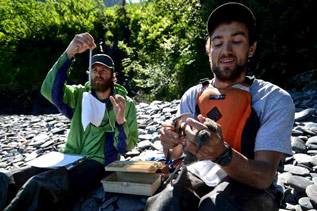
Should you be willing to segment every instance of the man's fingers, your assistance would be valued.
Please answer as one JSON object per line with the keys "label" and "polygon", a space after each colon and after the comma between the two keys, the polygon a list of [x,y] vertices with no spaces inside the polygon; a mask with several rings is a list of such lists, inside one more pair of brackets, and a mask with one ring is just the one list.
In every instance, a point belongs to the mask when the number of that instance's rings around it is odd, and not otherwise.
{"label": "man's fingers", "polygon": [[184,138],[186,139],[185,146],[187,150],[193,154],[195,153],[196,149],[196,145],[195,141],[192,141],[194,140],[187,136]]}
{"label": "man's fingers", "polygon": [[204,123],[206,119],[207,118],[202,115],[200,113],[197,118],[198,118],[199,122],[200,122]]}
{"label": "man's fingers", "polygon": [[174,129],[174,127],[171,123],[167,122],[163,122],[162,126],[163,124],[163,127]]}
{"label": "man's fingers", "polygon": [[84,42],[89,48],[94,49],[96,47],[93,37],[88,33],[87,32],[82,34],[80,34],[82,35],[78,37],[83,41],[81,42]]}
{"label": "man's fingers", "polygon": [[113,96],[110,96],[110,100],[114,107],[117,107],[118,105]]}
{"label": "man's fingers", "polygon": [[168,127],[162,127],[160,131],[161,137],[167,137],[167,139],[178,139],[179,137],[179,135],[172,129],[174,128]]}
{"label": "man's fingers", "polygon": [[116,94],[118,95],[115,95],[116,100],[117,98],[117,103],[120,107],[121,108],[125,108],[126,104],[125,103],[125,98],[123,96]]}
{"label": "man's fingers", "polygon": [[79,50],[81,51],[85,51],[87,48],[94,49],[96,46],[94,42],[94,40],[90,34],[86,33],[82,34],[76,35],[74,40],[77,45],[76,47],[79,46]]}
{"label": "man's fingers", "polygon": [[200,130],[204,128],[207,128],[207,126],[206,126],[202,123],[198,121],[191,118],[188,118],[186,121],[185,126],[185,128],[187,124],[188,125],[197,130]]}

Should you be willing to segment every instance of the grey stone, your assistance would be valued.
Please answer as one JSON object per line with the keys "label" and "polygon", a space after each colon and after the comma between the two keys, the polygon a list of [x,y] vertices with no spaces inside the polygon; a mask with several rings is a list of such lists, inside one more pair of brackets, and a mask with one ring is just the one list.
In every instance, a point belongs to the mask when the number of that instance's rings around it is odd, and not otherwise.
{"label": "grey stone", "polygon": [[303,167],[290,165],[291,164],[288,164],[284,166],[284,170],[293,174],[297,175],[306,176],[304,175],[309,175],[310,171],[307,169]]}
{"label": "grey stone", "polygon": [[166,120],[165,116],[156,116],[155,118],[154,116],[153,122],[160,123],[161,123]]}
{"label": "grey stone", "polygon": [[308,135],[313,136],[316,134],[310,130],[311,129],[304,127],[306,126],[299,126],[295,128],[294,129],[298,131],[302,131],[303,133],[303,135]]}
{"label": "grey stone", "polygon": [[[143,129],[142,130],[139,126],[138,131],[139,136],[143,134],[146,134],[146,130]],[[144,126],[144,128],[145,128],[145,127]]]}
{"label": "grey stone", "polygon": [[162,151],[163,153],[163,147],[161,143],[161,141],[155,141],[153,145],[155,149],[159,150],[157,151]]}
{"label": "grey stone", "polygon": [[0,169],[3,168],[4,168],[8,165],[4,162],[0,162]]}
{"label": "grey stone", "polygon": [[306,189],[306,193],[309,198],[310,199],[312,203],[315,208],[317,207],[317,186],[316,184],[313,184],[309,185]]}
{"label": "grey stone", "polygon": [[313,115],[316,111],[316,110],[312,108],[308,108],[300,112],[296,112],[295,115],[295,121],[302,121],[307,119]]}
{"label": "grey stone", "polygon": [[142,140],[150,140],[154,137],[153,136],[149,134],[145,134],[143,135],[139,135],[139,139]]}
{"label": "grey stone", "polygon": [[147,132],[148,134],[152,134],[156,132],[158,128],[158,126],[148,126],[150,127],[146,127]]}
{"label": "grey stone", "polygon": [[142,114],[138,117],[138,121],[140,119],[148,120],[151,120],[151,116],[150,115]]}
{"label": "grey stone", "polygon": [[289,172],[282,172],[284,173],[278,174],[278,181],[279,185],[281,183],[287,183],[287,182],[290,177],[292,177],[292,174]]}
{"label": "grey stone", "polygon": [[307,187],[308,186],[312,184],[310,181],[302,177],[298,176],[293,176],[288,179],[287,184],[294,188],[298,193],[304,193]]}
{"label": "grey stone", "polygon": [[151,142],[153,143],[157,141],[160,141],[160,135],[158,134],[153,134],[154,137],[152,138]]}
{"label": "grey stone", "polygon": [[40,155],[35,151],[33,152],[26,157],[25,160],[27,162],[32,160],[38,157]]}
{"label": "grey stone", "polygon": [[153,146],[152,142],[148,141],[150,140],[144,140],[146,141],[142,141],[137,144],[137,147],[141,150],[147,149],[152,147]]}
{"label": "grey stone", "polygon": [[317,145],[317,136],[315,136],[308,138],[308,139],[306,143],[307,144],[313,144]]}
{"label": "grey stone", "polygon": [[302,211],[301,207],[299,206],[301,205],[295,205],[288,203],[286,203],[286,209],[289,210]]}
{"label": "grey stone", "polygon": [[40,147],[45,148],[51,145],[56,141],[53,140],[49,140],[47,141],[40,146]]}
{"label": "grey stone", "polygon": [[305,143],[301,138],[295,137],[291,137],[291,142],[292,150],[293,150],[298,153],[306,153],[306,147]]}
{"label": "grey stone", "polygon": [[297,202],[296,196],[296,192],[295,189],[286,189],[286,191],[284,193],[284,201],[291,204],[296,204]]}
{"label": "grey stone", "polygon": [[310,161],[310,164],[313,166],[317,166],[317,156],[313,156]]}
{"label": "grey stone", "polygon": [[312,155],[312,156],[317,155],[317,149],[315,150],[307,150],[307,154]]}
{"label": "grey stone", "polygon": [[134,149],[130,151],[125,154],[127,156],[133,156],[131,157],[137,156],[142,152],[138,151],[140,150]]}
{"label": "grey stone", "polygon": [[40,134],[36,136],[32,139],[32,141],[29,145],[39,146],[49,139],[50,138],[47,134],[43,133],[41,134]]}
{"label": "grey stone", "polygon": [[140,108],[148,107],[149,105],[149,104],[141,102],[142,103],[139,103],[136,107],[137,109]]}
{"label": "grey stone", "polygon": [[292,132],[292,136],[300,136],[304,134],[304,132],[299,130],[293,129]]}
{"label": "grey stone", "polygon": [[50,131],[50,132],[55,135],[56,134],[64,134],[66,130],[63,128],[55,128]]}
{"label": "grey stone", "polygon": [[157,105],[159,105],[163,103],[164,102],[157,100],[155,100],[151,102],[150,106]]}
{"label": "grey stone", "polygon": [[316,136],[317,134],[317,125],[315,128],[315,126],[309,129],[315,134]]}
{"label": "grey stone", "polygon": [[306,142],[307,148],[307,149],[311,151],[311,153],[313,149],[314,151],[317,150],[317,144],[313,144],[309,143],[307,144]]}
{"label": "grey stone", "polygon": [[306,154],[298,153],[293,155],[294,159],[298,162],[296,163],[306,164],[310,164],[310,162],[312,158],[311,156],[310,156]]}
{"label": "grey stone", "polygon": [[165,113],[172,113],[172,114],[177,112],[177,108],[164,108],[162,112]]}
{"label": "grey stone", "polygon": [[298,202],[302,209],[305,210],[313,209],[313,206],[309,198],[307,197],[303,197],[301,198],[300,198]]}

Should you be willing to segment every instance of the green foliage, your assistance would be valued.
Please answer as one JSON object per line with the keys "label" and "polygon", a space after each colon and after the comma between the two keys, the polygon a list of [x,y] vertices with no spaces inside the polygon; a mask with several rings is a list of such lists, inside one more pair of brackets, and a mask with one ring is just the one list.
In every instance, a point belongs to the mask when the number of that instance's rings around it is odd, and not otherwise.
{"label": "green foliage", "polygon": [[92,34],[97,34],[94,31],[94,24],[97,20],[96,11],[98,4],[93,0],[84,0],[80,1],[70,0],[66,0],[56,1],[50,0],[45,3],[33,0],[22,0],[16,1],[0,0],[0,11],[1,16],[0,25],[0,52],[2,56],[0,59],[1,72],[0,77],[0,90],[8,90],[6,89],[20,90],[25,88],[31,90],[38,89],[49,67],[58,57],[75,34],[84,31],[91,31]]}
{"label": "green foliage", "polygon": [[[106,8],[101,0],[48,0],[44,2],[33,0],[0,0],[0,93],[26,93],[34,90],[38,91],[45,76],[49,69],[65,49],[76,33],[89,32],[94,37],[97,44],[102,46],[105,52],[110,54],[114,58],[119,81],[133,93],[140,89],[151,99],[171,100],[180,97],[190,87],[198,83],[200,78],[212,77],[205,49],[206,28],[205,24],[210,12],[226,0],[150,0],[137,4],[123,4],[110,8]],[[317,8],[317,1],[307,0],[303,2],[296,0],[246,0],[242,1],[252,9],[257,18],[257,30],[258,46],[254,61],[250,65],[250,73],[283,86],[286,80],[299,73],[316,68],[317,62],[315,58],[317,54],[316,24],[313,10]],[[87,79],[86,73],[88,52],[77,56],[70,77],[72,83],[84,83]]]}
{"label": "green foliage", "polygon": [[[203,29],[204,25],[199,13],[200,4],[198,0],[177,0],[171,1],[158,0],[154,1],[149,1],[143,4],[138,8],[134,8],[130,16],[130,21],[132,32],[131,38],[129,43],[121,47],[126,51],[129,57],[123,60],[124,72],[132,78],[130,82],[131,86],[137,86],[149,91],[151,99],[157,98],[168,100],[179,98],[189,85],[197,82],[200,76],[204,74],[204,71],[197,71],[196,66],[199,62],[198,49],[204,36]],[[187,80],[189,75],[191,80]]]}

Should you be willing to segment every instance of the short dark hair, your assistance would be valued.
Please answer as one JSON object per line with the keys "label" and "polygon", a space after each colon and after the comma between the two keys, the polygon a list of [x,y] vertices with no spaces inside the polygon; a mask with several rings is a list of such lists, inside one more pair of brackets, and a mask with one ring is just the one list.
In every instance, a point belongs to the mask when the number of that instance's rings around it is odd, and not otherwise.
{"label": "short dark hair", "polygon": [[243,4],[235,2],[229,2],[224,4],[223,4],[218,7],[212,11],[208,18],[207,24],[208,36],[210,36],[218,25],[222,23],[229,23],[233,21],[235,21],[243,23],[247,26],[249,35],[249,45],[254,44],[255,40],[256,18],[251,10]]}

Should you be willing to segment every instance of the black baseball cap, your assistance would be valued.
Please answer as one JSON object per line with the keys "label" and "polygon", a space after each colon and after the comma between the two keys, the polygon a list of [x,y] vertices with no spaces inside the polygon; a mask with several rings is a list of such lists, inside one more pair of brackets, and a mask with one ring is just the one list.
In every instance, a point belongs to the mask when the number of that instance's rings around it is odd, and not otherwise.
{"label": "black baseball cap", "polygon": [[223,4],[218,7],[212,11],[208,18],[207,23],[207,25],[208,35],[212,34],[215,28],[220,24],[225,22],[236,21],[243,23],[248,27],[250,44],[251,43],[255,42],[255,37],[256,19],[253,13],[249,8],[242,4],[237,2],[230,2]]}
{"label": "black baseball cap", "polygon": [[112,59],[109,55],[103,54],[95,54],[92,58],[92,65],[96,64],[97,63],[101,64],[107,67],[114,69],[114,63]]}

